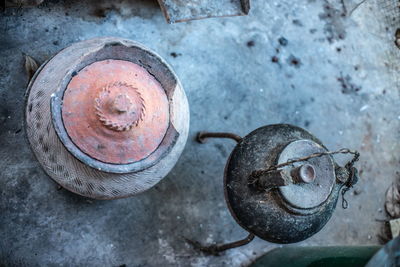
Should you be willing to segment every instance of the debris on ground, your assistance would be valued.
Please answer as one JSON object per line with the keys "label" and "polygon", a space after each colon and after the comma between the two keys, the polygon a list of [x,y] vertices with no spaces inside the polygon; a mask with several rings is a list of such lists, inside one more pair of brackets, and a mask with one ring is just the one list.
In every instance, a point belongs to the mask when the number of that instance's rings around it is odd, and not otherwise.
{"label": "debris on ground", "polygon": [[25,55],[25,69],[28,76],[28,80],[30,80],[31,79],[38,68],[38,64],[37,63],[33,58],[28,55]]}
{"label": "debris on ground", "polygon": [[395,44],[399,49],[400,47],[400,28],[398,28],[395,33]]}
{"label": "debris on ground", "polygon": [[389,188],[386,193],[385,209],[392,219],[395,219],[400,218],[400,177],[396,179],[396,180]]}
{"label": "debris on ground", "polygon": [[396,219],[390,220],[390,226],[392,237],[393,238],[395,238],[400,235],[400,218]]}
{"label": "debris on ground", "polygon": [[400,176],[398,173],[398,178],[391,185],[386,192],[385,209],[389,217],[389,219],[385,221],[384,227],[383,227],[381,236],[379,234],[379,238],[382,244],[384,244],[400,235]]}

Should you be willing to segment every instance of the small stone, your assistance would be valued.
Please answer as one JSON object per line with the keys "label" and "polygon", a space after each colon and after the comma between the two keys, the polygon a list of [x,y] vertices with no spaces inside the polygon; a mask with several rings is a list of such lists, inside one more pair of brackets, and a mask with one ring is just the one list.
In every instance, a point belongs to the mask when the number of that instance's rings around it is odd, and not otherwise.
{"label": "small stone", "polygon": [[290,55],[288,59],[287,60],[288,63],[296,68],[299,68],[302,64],[300,59],[295,57],[296,56]]}
{"label": "small stone", "polygon": [[252,40],[251,40],[247,42],[247,46],[250,47],[251,47],[255,46],[255,42]]}
{"label": "small stone", "polygon": [[286,46],[288,44],[288,40],[286,38],[282,37],[281,36],[278,40],[279,44],[283,46]]}
{"label": "small stone", "polygon": [[300,20],[296,19],[295,19],[291,21],[293,22],[292,23],[297,26],[302,27],[303,25],[303,24]]}

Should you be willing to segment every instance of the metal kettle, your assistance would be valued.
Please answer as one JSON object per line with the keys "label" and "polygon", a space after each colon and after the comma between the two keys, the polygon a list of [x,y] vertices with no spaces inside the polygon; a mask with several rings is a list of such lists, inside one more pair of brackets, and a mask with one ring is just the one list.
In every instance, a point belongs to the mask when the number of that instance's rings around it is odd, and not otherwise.
{"label": "metal kettle", "polygon": [[[284,124],[262,126],[242,138],[234,134],[226,133],[212,133],[202,132],[198,134],[198,141],[203,142],[209,138],[229,138],[237,141],[237,146],[232,151],[226,164],[224,176],[224,185],[225,199],[231,214],[239,225],[250,233],[246,239],[221,246],[202,247],[196,242],[192,243],[206,252],[217,253],[228,248],[239,246],[250,242],[255,236],[274,243],[292,243],[301,241],[308,238],[321,230],[330,218],[334,210],[339,197],[340,190],[344,187],[343,193],[356,183],[358,179],[357,169],[353,166],[359,156],[358,152],[345,149],[333,152],[328,151],[324,145],[314,136],[305,130],[295,126]],[[338,153],[349,153],[355,156],[345,167],[340,167],[331,156]]]}

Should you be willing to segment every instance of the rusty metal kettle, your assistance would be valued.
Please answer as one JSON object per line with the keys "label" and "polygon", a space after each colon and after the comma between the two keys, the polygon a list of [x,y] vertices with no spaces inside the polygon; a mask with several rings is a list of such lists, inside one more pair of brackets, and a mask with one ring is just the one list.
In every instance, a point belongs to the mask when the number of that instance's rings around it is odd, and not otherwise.
{"label": "rusty metal kettle", "polygon": [[[295,126],[283,124],[265,126],[255,130],[242,138],[234,134],[226,133],[199,133],[198,140],[203,143],[207,138],[229,138],[237,141],[237,146],[232,151],[225,167],[224,182],[225,199],[228,207],[233,217],[240,226],[249,232],[249,236],[242,240],[220,246],[215,245],[203,248],[198,242],[191,242],[203,251],[215,254],[226,249],[243,245],[251,241],[255,236],[274,243],[290,243],[302,241],[320,231],[332,215],[338,200],[340,190],[345,186],[344,192],[358,181],[357,171],[353,166],[359,157],[359,153],[345,149],[333,152],[329,152],[319,140],[307,131]],[[345,167],[340,167],[334,160],[332,155],[337,153],[349,153],[355,156]]]}

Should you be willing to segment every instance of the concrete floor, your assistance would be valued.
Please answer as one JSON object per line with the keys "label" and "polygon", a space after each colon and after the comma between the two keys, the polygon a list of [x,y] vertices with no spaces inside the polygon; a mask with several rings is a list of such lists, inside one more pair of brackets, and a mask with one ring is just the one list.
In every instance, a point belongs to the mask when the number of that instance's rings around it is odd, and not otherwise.
{"label": "concrete floor", "polygon": [[[253,0],[250,16],[212,19],[167,25],[156,1],[98,1],[88,4],[72,1],[50,1],[34,9],[9,9],[0,15],[0,192],[0,263],[7,265],[54,266],[58,265],[131,266],[239,266],[247,264],[276,245],[257,238],[247,246],[231,250],[218,257],[204,255],[195,251],[183,241],[183,236],[205,242],[232,241],[246,236],[246,232],[239,227],[229,213],[224,201],[222,183],[224,164],[235,143],[228,140],[216,140],[202,146],[193,140],[199,130],[230,131],[243,135],[260,126],[275,123],[290,123],[306,128],[317,136],[332,150],[344,147],[358,150],[363,154],[359,164],[361,179],[352,192],[347,195],[350,206],[346,211],[338,205],[333,217],[323,230],[311,238],[296,245],[360,245],[377,244],[382,225],[377,219],[384,219],[384,193],[397,174],[400,158],[400,101],[398,71],[400,54],[393,41],[395,29],[400,25],[396,1],[368,0],[357,9],[351,12],[358,2],[354,0],[294,1],[289,0],[273,1]],[[174,68],[186,90],[191,108],[191,127],[189,139],[182,157],[169,176],[152,189],[136,197],[110,201],[94,201],[57,189],[57,185],[45,175],[28,147],[23,128],[23,97],[28,80],[24,68],[24,52],[42,63],[64,47],[74,42],[94,37],[111,35],[129,38],[142,43],[163,56]],[[272,62],[274,56],[279,62]]]}

